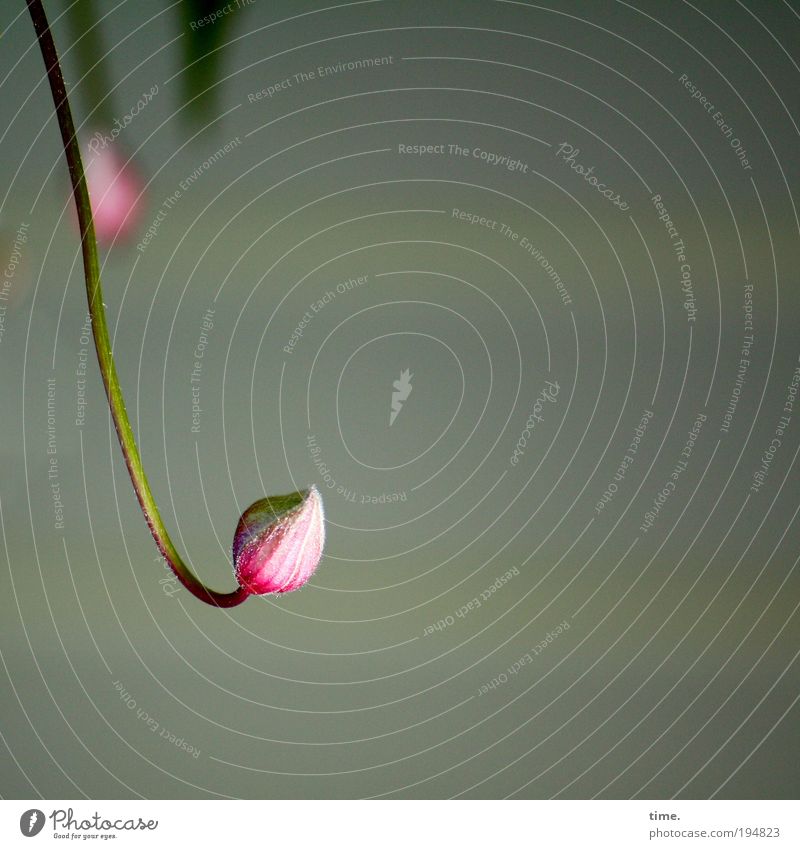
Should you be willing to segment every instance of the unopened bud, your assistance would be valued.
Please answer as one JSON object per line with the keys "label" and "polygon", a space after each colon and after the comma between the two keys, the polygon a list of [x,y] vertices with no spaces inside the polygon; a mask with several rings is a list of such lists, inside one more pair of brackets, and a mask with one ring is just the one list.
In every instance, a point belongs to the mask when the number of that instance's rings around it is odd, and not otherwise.
{"label": "unopened bud", "polygon": [[316,569],[321,559],[325,538],[323,505],[319,492],[314,485],[307,490],[280,496],[273,496],[257,501],[244,512],[237,526],[233,544],[233,559],[236,576],[241,586],[253,594],[282,593],[297,589],[304,585]]}
{"label": "unopened bud", "polygon": [[125,239],[135,231],[140,221],[142,208],[141,199],[142,181],[132,163],[126,163],[123,157],[117,150],[115,145],[98,144],[99,133],[89,142],[85,166],[87,187],[89,192],[97,240],[101,245],[109,245],[116,239]]}

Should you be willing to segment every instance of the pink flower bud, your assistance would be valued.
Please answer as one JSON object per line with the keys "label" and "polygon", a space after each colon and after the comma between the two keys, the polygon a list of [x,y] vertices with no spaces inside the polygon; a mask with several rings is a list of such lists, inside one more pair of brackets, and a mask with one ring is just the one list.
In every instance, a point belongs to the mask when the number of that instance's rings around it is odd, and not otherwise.
{"label": "pink flower bud", "polygon": [[100,133],[95,133],[88,145],[85,167],[87,186],[90,197],[97,240],[104,245],[110,244],[116,239],[126,239],[135,231],[141,216],[140,194],[142,189],[141,179],[130,162],[126,164],[124,158],[109,141],[109,137],[105,137]]}
{"label": "pink flower bud", "polygon": [[298,589],[306,583],[317,567],[321,558],[325,536],[323,507],[321,497],[316,487],[312,485],[308,490],[263,499],[255,502],[242,514],[236,530],[233,545],[233,557],[235,573],[240,585],[254,594],[281,593]]}

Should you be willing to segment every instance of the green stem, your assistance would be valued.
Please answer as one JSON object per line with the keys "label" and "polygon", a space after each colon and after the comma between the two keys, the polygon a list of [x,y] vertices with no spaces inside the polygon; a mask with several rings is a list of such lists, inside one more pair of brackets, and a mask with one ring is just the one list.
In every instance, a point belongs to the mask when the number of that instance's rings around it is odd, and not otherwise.
{"label": "green stem", "polygon": [[26,0],[44,61],[57,115],[79,220],[88,303],[98,361],[114,423],[132,483],[149,528],[161,553],[184,586],[199,599],[213,606],[232,607],[245,600],[250,593],[241,586],[231,593],[220,593],[205,586],[192,572],[177,552],[164,525],[147,480],[126,410],[113,359],[107,325],[101,286],[97,245],[91,208],[80,151],[56,49],[41,0]]}
{"label": "green stem", "polygon": [[104,129],[110,128],[113,124],[112,97],[108,90],[108,63],[106,59],[94,0],[80,0],[67,7],[67,15],[70,25],[77,65],[81,76],[79,88],[83,98],[83,103],[92,123]]}

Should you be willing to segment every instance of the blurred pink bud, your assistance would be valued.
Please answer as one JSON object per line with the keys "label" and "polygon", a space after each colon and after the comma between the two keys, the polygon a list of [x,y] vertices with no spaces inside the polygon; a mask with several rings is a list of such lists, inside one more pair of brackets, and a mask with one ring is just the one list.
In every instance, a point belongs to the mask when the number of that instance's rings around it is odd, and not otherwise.
{"label": "blurred pink bud", "polygon": [[85,168],[87,185],[91,201],[96,235],[99,243],[107,246],[115,240],[126,239],[135,231],[140,220],[142,203],[140,197],[143,186],[140,177],[130,162],[126,164],[124,156],[117,152],[116,145],[109,144],[109,138],[98,132],[90,140],[86,148],[86,159]]}
{"label": "blurred pink bud", "polygon": [[312,486],[307,490],[280,496],[274,496],[257,501],[244,512],[237,526],[233,544],[233,557],[235,573],[240,585],[254,594],[281,593],[298,589],[306,583],[317,567],[321,558],[325,536],[323,507],[321,497],[316,487]]}

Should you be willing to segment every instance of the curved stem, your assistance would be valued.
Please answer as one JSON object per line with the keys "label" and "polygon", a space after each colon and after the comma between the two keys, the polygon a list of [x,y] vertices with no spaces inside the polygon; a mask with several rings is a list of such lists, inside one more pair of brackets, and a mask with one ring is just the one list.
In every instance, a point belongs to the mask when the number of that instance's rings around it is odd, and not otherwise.
{"label": "curved stem", "polygon": [[41,0],[26,0],[46,68],[70,175],[79,221],[88,303],[96,352],[113,420],[132,483],[149,528],[161,553],[184,586],[199,599],[213,606],[232,607],[245,600],[250,592],[241,586],[231,593],[221,593],[208,588],[195,576],[177,552],[164,525],[146,477],[127,413],[115,367],[108,332],[101,286],[97,245],[91,208],[80,151],[56,49]]}

